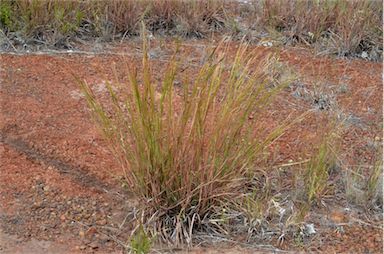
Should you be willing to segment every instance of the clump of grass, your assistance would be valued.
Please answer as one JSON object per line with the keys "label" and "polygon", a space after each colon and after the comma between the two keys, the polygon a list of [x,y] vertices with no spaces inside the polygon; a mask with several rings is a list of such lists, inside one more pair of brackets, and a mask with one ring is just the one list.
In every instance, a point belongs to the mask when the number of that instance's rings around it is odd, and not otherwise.
{"label": "clump of grass", "polygon": [[177,34],[186,37],[192,37],[201,38],[206,36],[211,31],[224,30],[224,24],[225,16],[223,12],[224,1],[205,1],[195,0],[189,1],[167,0],[165,1],[152,1],[148,6],[148,11],[146,14],[145,21],[148,29],[154,32],[158,32],[170,34]]}
{"label": "clump of grass", "polygon": [[209,32],[221,31],[225,31],[225,22],[226,18],[223,12],[224,7],[224,3],[219,1],[191,1],[191,4],[187,5],[183,4],[179,7],[176,21],[177,21],[176,29],[177,33],[178,33],[185,37],[191,37],[202,38],[206,36]]}
{"label": "clump of grass", "polygon": [[132,249],[133,253],[141,254],[145,254],[150,252],[151,246],[151,240],[149,236],[145,231],[142,225],[140,225],[133,235],[130,242],[130,248]]}
{"label": "clump of grass", "polygon": [[354,204],[362,204],[362,203],[366,204],[366,195],[364,191],[364,186],[366,182],[362,179],[364,179],[364,175],[362,173],[362,168],[358,168],[354,171],[351,167],[345,174],[345,191],[346,197],[348,201]]}
{"label": "clump of grass", "polygon": [[375,151],[369,163],[359,164],[351,165],[343,162],[345,171],[342,183],[345,191],[347,201],[352,204],[367,210],[380,210],[383,206],[383,151],[380,139],[375,138],[374,143],[370,143],[373,141],[368,140],[367,143],[370,144]]}
{"label": "clump of grass", "polygon": [[0,5],[0,22],[2,25],[3,23],[5,27],[7,27],[11,28],[13,24],[12,23],[12,10],[11,5],[9,2],[5,2]]}
{"label": "clump of grass", "polygon": [[36,35],[39,33],[50,32],[57,30],[62,33],[65,34],[75,31],[80,24],[82,17],[81,11],[77,9],[80,7],[80,3],[73,1],[66,1],[60,2],[51,0],[49,1],[39,1],[34,0],[30,1],[19,1],[13,4],[13,7],[21,17],[21,20],[17,20],[18,25],[25,34]]}
{"label": "clump of grass", "polygon": [[260,24],[268,26],[274,30],[279,32],[287,39],[286,43],[293,45],[298,44],[314,45],[319,51],[334,54],[341,56],[357,56],[377,60],[381,59],[383,29],[382,31],[381,20],[383,7],[380,1],[363,1],[327,0],[315,1],[311,0],[297,1],[291,1],[283,4],[277,0],[267,0],[260,4],[257,0],[254,4],[261,7]]}
{"label": "clump of grass", "polygon": [[360,206],[368,210],[373,209],[382,208],[383,204],[383,173],[382,160],[380,159],[373,163],[373,167],[368,168],[370,171],[368,175],[364,173],[364,169],[361,165],[355,170],[349,169],[350,172],[347,172],[345,182],[345,188],[347,200],[353,204]]}
{"label": "clump of grass", "polygon": [[304,183],[306,196],[309,203],[311,203],[316,200],[319,201],[327,189],[328,186],[327,183],[329,176],[330,171],[336,166],[336,156],[335,139],[337,139],[335,132],[331,132],[325,136],[321,143],[308,163],[304,176]]}
{"label": "clump of grass", "polygon": [[140,21],[142,20],[143,12],[145,11],[145,7],[140,2],[131,0],[117,0],[119,1],[114,1],[110,3],[104,3],[106,10],[106,15],[105,19],[110,21],[111,24],[113,24],[113,28],[115,33],[123,33],[126,35],[138,35],[140,28]]}
{"label": "clump of grass", "polygon": [[149,30],[153,32],[158,31],[167,31],[174,29],[175,26],[176,12],[180,3],[174,0],[166,0],[164,1],[154,1],[150,2],[148,6],[149,8],[148,12],[146,16],[146,24]]}
{"label": "clump of grass", "polygon": [[367,181],[366,194],[366,199],[371,207],[373,205],[383,207],[383,167],[382,152],[380,152],[380,153],[374,164],[373,169],[371,172]]}
{"label": "clump of grass", "polygon": [[[223,42],[211,52],[210,56],[192,80],[188,77],[181,77],[177,51],[170,62],[162,81],[160,91],[156,90],[157,84],[152,81],[147,42],[144,38],[142,70],[133,65],[128,68],[129,82],[122,93],[116,92],[113,84],[108,84],[111,101],[110,107],[100,102],[87,84],[81,84],[94,117],[111,146],[122,168],[129,187],[140,199],[145,218],[152,218],[143,221],[143,225],[151,226],[164,240],[176,243],[191,242],[193,231],[202,229],[204,224],[210,222],[209,218],[217,215],[217,211],[221,211],[221,206],[236,197],[242,195],[243,186],[267,146],[279,136],[287,125],[271,130],[267,136],[260,137],[253,129],[248,118],[251,112],[260,112],[283,87],[287,84],[289,80],[278,80],[271,78],[269,74],[276,61],[273,56],[262,58],[248,51],[247,45],[241,44],[234,59],[230,59],[226,52],[226,46]],[[181,95],[176,95],[174,86],[176,78],[184,80]],[[257,113],[253,117],[253,122],[257,124]],[[272,79],[275,84],[271,86]]]}

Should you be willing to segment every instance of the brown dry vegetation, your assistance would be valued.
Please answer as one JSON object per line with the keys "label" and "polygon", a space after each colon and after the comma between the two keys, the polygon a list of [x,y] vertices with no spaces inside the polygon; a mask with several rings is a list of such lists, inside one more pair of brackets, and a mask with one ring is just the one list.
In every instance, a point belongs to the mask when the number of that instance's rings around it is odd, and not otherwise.
{"label": "brown dry vegetation", "polygon": [[0,5],[0,26],[3,34],[9,38],[3,42],[4,47],[12,49],[21,46],[35,45],[65,48],[73,48],[76,41],[93,40],[104,41],[119,40],[140,34],[140,22],[144,22],[149,31],[156,34],[198,38],[208,37],[216,33],[223,33],[238,39],[244,37],[249,41],[256,43],[271,43],[275,45],[303,45],[315,48],[317,52],[324,54],[332,54],[345,57],[360,57],[373,60],[380,60],[382,53],[382,1],[354,1],[340,0],[336,1],[322,0],[289,1],[285,4],[275,0],[254,1],[244,4],[228,1],[215,0],[205,1],[196,0],[190,1],[175,0],[157,1],[144,0],[140,1],[125,0],[109,1],[65,1],[49,0],[45,1],[29,0],[12,1],[8,0],[1,0]]}

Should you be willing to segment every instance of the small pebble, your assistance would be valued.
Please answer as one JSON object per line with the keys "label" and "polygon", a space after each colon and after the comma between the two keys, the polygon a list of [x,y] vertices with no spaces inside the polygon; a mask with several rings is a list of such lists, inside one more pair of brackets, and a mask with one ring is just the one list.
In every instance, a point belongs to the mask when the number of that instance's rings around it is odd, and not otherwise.
{"label": "small pebble", "polygon": [[95,227],[91,227],[86,231],[86,235],[89,236],[93,236],[97,231]]}
{"label": "small pebble", "polygon": [[98,221],[98,224],[101,225],[106,225],[107,224],[107,220],[106,219],[102,219]]}
{"label": "small pebble", "polygon": [[97,242],[95,240],[94,242],[92,242],[88,245],[93,249],[97,249],[99,247]]}

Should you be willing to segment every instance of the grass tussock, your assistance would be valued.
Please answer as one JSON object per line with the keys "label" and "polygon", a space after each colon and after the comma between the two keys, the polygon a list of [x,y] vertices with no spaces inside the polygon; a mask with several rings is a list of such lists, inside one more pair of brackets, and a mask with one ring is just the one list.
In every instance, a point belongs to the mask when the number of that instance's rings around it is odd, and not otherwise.
{"label": "grass tussock", "polygon": [[[175,92],[175,80],[181,75],[177,52],[170,62],[163,77],[160,90],[155,90],[158,84],[154,83],[151,74],[151,66],[148,56],[148,44],[144,39],[144,52],[141,70],[132,65],[128,67],[129,83],[124,87],[129,89],[118,93],[113,83],[108,85],[113,110],[109,110],[97,99],[89,86],[83,82],[83,89],[92,112],[119,161],[131,190],[140,198],[142,207],[147,219],[142,223],[149,225],[166,240],[177,243],[190,242],[194,231],[202,228],[204,224],[218,224],[211,219],[217,215],[222,206],[243,195],[244,183],[251,181],[250,177],[268,145],[281,135],[288,123],[270,131],[268,135],[261,137],[250,127],[249,117],[252,112],[260,112],[288,82],[288,80],[277,80],[268,75],[275,66],[276,59],[272,56],[262,59],[249,52],[247,45],[241,44],[234,59],[229,59],[226,52],[226,46],[223,42],[216,48],[194,78],[183,77],[181,95]],[[253,114],[253,122],[257,124],[257,114]]]}
{"label": "grass tussock", "polygon": [[[362,56],[363,58],[380,59],[382,52],[382,42],[383,30],[381,25],[382,19],[382,1],[345,1],[339,0],[335,1],[327,0],[314,1],[310,0],[298,1],[290,1],[283,4],[277,0],[267,0],[263,2],[260,17],[260,24],[280,33],[285,37],[286,43],[293,45],[298,44],[314,45],[319,51],[334,54],[341,56]],[[254,4],[258,5],[260,4],[257,0]]]}
{"label": "grass tussock", "polygon": [[347,200],[351,203],[355,205],[361,206],[368,210],[382,210],[383,206],[383,171],[382,148],[379,148],[377,154],[373,160],[372,165],[368,167],[369,171],[368,175],[363,167],[359,167],[356,169],[350,169],[350,172],[347,173],[345,178],[345,188]]}
{"label": "grass tussock", "polygon": [[132,253],[143,254],[149,253],[151,249],[151,240],[150,238],[145,231],[143,227],[144,226],[139,226],[132,236],[131,238],[130,245],[130,249]]}
{"label": "grass tussock", "polygon": [[323,196],[324,196],[325,192],[329,190],[328,180],[330,175],[330,172],[336,167],[338,150],[337,145],[338,136],[335,132],[333,127],[329,133],[324,136],[322,141],[317,148],[315,152],[309,161],[304,174],[304,187],[307,201],[311,203],[315,201],[320,201]]}
{"label": "grass tussock", "polygon": [[368,205],[371,207],[383,207],[383,168],[382,151],[380,151],[380,152],[377,157],[378,157],[374,163],[373,169],[371,172],[367,181],[366,188],[366,200],[368,201]]}

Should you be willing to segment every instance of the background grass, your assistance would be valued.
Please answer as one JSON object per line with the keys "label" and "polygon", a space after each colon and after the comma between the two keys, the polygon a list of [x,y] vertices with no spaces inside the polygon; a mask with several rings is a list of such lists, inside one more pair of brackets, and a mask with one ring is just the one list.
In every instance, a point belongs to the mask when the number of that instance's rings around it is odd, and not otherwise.
{"label": "background grass", "polygon": [[14,47],[25,44],[39,44],[65,48],[71,47],[70,39],[91,40],[95,38],[106,41],[134,36],[140,34],[139,23],[144,22],[148,30],[157,35],[167,35],[200,38],[205,38],[217,33],[231,35],[234,39],[244,37],[251,42],[260,43],[264,45],[303,45],[313,48],[318,52],[346,57],[359,57],[372,60],[382,60],[382,1],[362,0],[358,1],[336,0],[311,0],[289,1],[284,4],[277,0],[255,0],[246,5],[237,3],[231,1],[211,0],[206,1],[196,0],[187,1],[183,0],[147,0],[135,1],[131,0],[99,1],[20,0],[16,1],[6,0],[0,0],[0,26],[4,34],[8,36]]}

